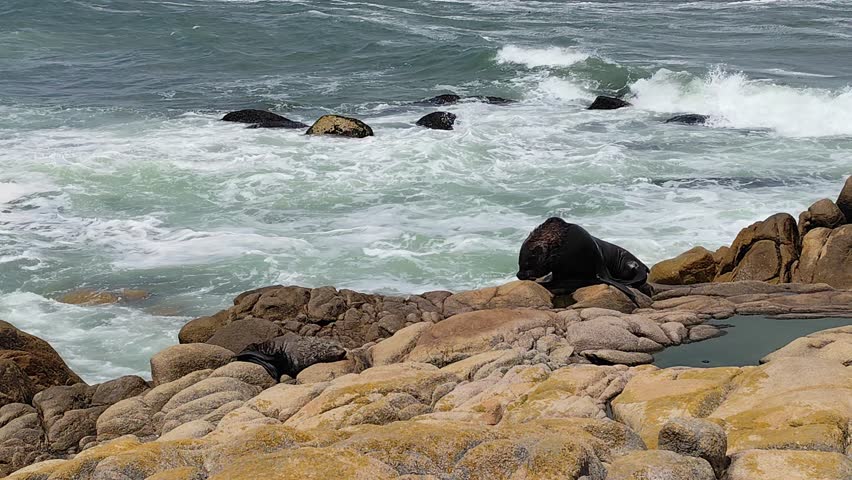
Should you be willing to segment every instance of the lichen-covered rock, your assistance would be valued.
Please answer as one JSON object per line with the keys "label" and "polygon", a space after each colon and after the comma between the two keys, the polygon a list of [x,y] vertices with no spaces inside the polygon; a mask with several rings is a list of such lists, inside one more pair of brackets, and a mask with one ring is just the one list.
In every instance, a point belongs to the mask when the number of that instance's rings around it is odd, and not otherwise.
{"label": "lichen-covered rock", "polygon": [[848,456],[833,452],[828,452],[793,450],[748,450],[733,456],[731,465],[727,472],[726,480],[846,480],[852,478],[852,461]]}
{"label": "lichen-covered rock", "polygon": [[537,283],[529,281],[514,281],[503,285],[453,294],[444,300],[443,307],[445,315],[449,317],[453,315],[477,310],[515,308],[537,308],[548,309],[553,308],[553,295],[544,287]]}
{"label": "lichen-covered rock", "polygon": [[761,363],[766,363],[781,358],[787,357],[818,358],[836,361],[847,366],[852,365],[852,325],[817,332],[796,339],[787,345],[769,354],[761,359]]}
{"label": "lichen-covered rock", "polygon": [[299,384],[312,383],[327,382],[346,374],[355,372],[355,364],[350,360],[340,360],[340,361],[325,363],[318,363],[310,366],[303,370],[297,375],[296,379]]}
{"label": "lichen-covered rock", "polygon": [[274,478],[282,480],[326,480],[330,479],[351,480],[388,480],[398,478],[397,472],[387,465],[371,457],[346,449],[320,449],[307,447],[298,449],[251,456],[237,460],[217,474],[210,477],[210,480],[254,480],[260,478]]}
{"label": "lichen-covered rock", "polygon": [[803,240],[801,256],[793,275],[793,281],[808,283],[824,283],[840,289],[852,289],[852,225],[844,225],[832,230],[824,228],[817,228],[807,233]]}
{"label": "lichen-covered rock", "polygon": [[790,214],[780,213],[771,216],[763,221],[757,222],[740,231],[729,249],[719,260],[719,269],[714,281],[723,282],[746,280],[756,280],[771,283],[787,283],[791,281],[793,264],[798,258],[799,235],[796,222]]}
{"label": "lichen-covered rock", "polygon": [[611,480],[715,480],[716,476],[707,461],[701,458],[680,455],[674,452],[662,450],[649,450],[632,452],[624,456],[619,457],[614,460],[608,469],[606,479]]}
{"label": "lichen-covered rock", "polygon": [[369,355],[372,366],[377,366],[386,365],[399,362],[413,349],[422,334],[434,326],[431,322],[420,322],[399,330],[392,336],[376,344],[369,349]]}
{"label": "lichen-covered rock", "polygon": [[703,247],[695,247],[674,258],[662,261],[652,267],[649,276],[649,281],[654,283],[676,285],[684,285],[711,282],[716,275],[717,265],[712,253]]}
{"label": "lichen-covered rock", "polygon": [[373,130],[365,123],[357,119],[336,115],[325,115],[320,118],[305,132],[309,135],[331,135],[358,138],[373,136]]}
{"label": "lichen-covered rock", "polygon": [[[557,323],[555,315],[549,312],[527,309],[495,309],[477,311],[456,315],[437,324],[423,333],[419,338],[416,345],[407,357],[408,361],[428,363],[441,366],[490,350],[496,345],[503,342],[510,344],[527,332],[538,328],[542,336],[546,326]],[[530,336],[529,345],[536,340]]]}
{"label": "lichen-covered rock", "polygon": [[662,450],[669,450],[683,455],[701,458],[707,461],[713,469],[717,478],[721,478],[728,463],[726,454],[727,450],[727,441],[724,430],[717,424],[704,419],[688,418],[674,418],[666,423],[660,431],[658,441],[658,448]]}
{"label": "lichen-covered rock", "polygon": [[274,386],[277,382],[269,376],[267,372],[262,366],[252,363],[246,362],[234,361],[216,369],[210,374],[209,378],[218,377],[228,377],[236,379],[251,385],[264,389]]}
{"label": "lichen-covered rock", "polygon": [[0,320],[0,360],[9,360],[15,363],[29,377],[34,394],[51,386],[76,384],[83,382],[65,363],[56,351],[45,341],[18,329],[8,322]]}
{"label": "lichen-covered rock", "polygon": [[161,385],[178,379],[192,372],[207,369],[216,369],[230,362],[234,356],[233,352],[225,348],[216,345],[196,343],[176,345],[167,348],[154,355],[150,361],[153,381],[155,385]]}

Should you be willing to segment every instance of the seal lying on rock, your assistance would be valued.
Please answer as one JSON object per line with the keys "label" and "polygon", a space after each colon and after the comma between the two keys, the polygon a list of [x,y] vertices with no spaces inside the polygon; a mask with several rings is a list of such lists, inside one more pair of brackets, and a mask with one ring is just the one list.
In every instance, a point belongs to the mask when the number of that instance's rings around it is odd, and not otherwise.
{"label": "seal lying on rock", "polygon": [[293,378],[304,369],[314,364],[331,362],[342,360],[346,354],[346,350],[336,342],[316,337],[303,337],[293,333],[289,333],[264,342],[250,345],[236,356],[236,360],[253,363],[263,366],[270,375],[277,381],[285,374]]}
{"label": "seal lying on rock", "polygon": [[559,218],[552,217],[536,228],[523,243],[519,256],[519,271],[516,276],[521,280],[531,280],[536,281],[555,293],[569,293],[579,288],[600,283],[611,285],[624,293],[636,304],[636,295],[627,287],[633,287],[638,289],[647,288],[646,284],[649,268],[628,251],[620,247],[596,238],[578,225],[568,223]]}

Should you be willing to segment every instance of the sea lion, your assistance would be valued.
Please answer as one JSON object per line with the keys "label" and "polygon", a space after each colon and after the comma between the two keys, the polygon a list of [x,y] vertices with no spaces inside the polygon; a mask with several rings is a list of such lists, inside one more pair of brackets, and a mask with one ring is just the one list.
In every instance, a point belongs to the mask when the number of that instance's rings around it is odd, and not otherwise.
{"label": "sea lion", "polygon": [[236,356],[236,360],[254,363],[263,366],[270,375],[277,381],[285,374],[294,378],[304,369],[314,364],[338,361],[343,359],[346,355],[346,350],[338,343],[330,340],[314,337],[304,337],[293,333],[289,333],[264,342],[250,345]]}
{"label": "sea lion", "polygon": [[603,283],[613,286],[627,295],[635,303],[639,305],[635,295],[628,287],[641,288],[646,287],[649,268],[630,252],[618,246],[596,238],[578,225],[565,222],[562,218],[552,217],[534,229],[522,245],[519,256],[519,270],[516,277],[522,280],[533,280],[555,293],[569,293],[586,286]]}

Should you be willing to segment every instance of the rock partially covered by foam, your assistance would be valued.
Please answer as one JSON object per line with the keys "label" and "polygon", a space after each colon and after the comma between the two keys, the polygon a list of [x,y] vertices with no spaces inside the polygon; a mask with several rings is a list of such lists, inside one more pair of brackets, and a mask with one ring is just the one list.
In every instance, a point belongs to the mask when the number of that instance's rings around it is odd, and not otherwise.
{"label": "rock partially covered by foam", "polygon": [[632,104],[619,98],[607,96],[598,96],[588,108],[590,110],[613,110],[631,106]]}

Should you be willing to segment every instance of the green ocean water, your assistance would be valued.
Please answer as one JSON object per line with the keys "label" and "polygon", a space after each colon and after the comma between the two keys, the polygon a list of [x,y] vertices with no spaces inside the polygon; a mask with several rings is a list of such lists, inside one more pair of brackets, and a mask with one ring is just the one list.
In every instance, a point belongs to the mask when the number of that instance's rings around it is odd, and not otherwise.
{"label": "green ocean water", "polygon": [[[0,3],[0,317],[50,341],[90,381],[146,371],[149,355],[176,341],[176,332],[187,319],[223,308],[238,292],[268,284],[332,285],[366,291],[402,293],[482,287],[510,280],[516,271],[517,251],[527,233],[548,216],[559,215],[633,251],[649,265],[700,243],[711,249],[730,242],[742,227],[781,210],[796,215],[819,198],[835,198],[852,165],[852,1],[589,2],[481,0],[284,1],[280,0],[5,0]],[[226,111],[261,107],[307,123],[328,112],[357,116],[373,126],[377,136],[362,140],[308,138],[296,131],[250,130],[217,121]],[[459,116],[454,132],[419,130],[412,123],[435,108],[412,105],[416,100],[447,92],[469,95],[498,95],[518,101],[506,107],[469,102],[443,108]],[[141,303],[95,307],[63,305],[54,299],[78,287],[148,289],[154,296]],[[635,108],[605,112],[584,110],[597,94],[624,94]],[[677,113],[706,113],[711,123],[700,128],[663,124]]]}

